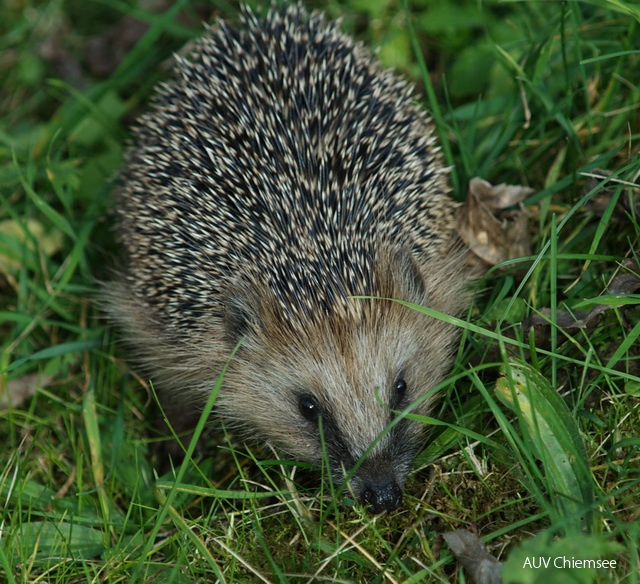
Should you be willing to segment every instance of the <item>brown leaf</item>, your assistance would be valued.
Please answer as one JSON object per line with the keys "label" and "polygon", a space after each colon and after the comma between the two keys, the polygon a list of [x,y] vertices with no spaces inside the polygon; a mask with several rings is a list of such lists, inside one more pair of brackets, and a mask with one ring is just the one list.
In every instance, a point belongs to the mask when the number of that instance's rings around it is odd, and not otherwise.
{"label": "brown leaf", "polygon": [[18,378],[8,381],[3,391],[0,385],[0,410],[11,408],[19,408],[30,398],[35,394],[38,388],[44,387],[52,380],[52,376],[47,376],[36,374],[27,374]]}
{"label": "brown leaf", "polygon": [[459,562],[467,572],[475,584],[502,584],[501,571],[502,564],[490,554],[486,550],[482,542],[478,537],[466,530],[459,529],[442,534],[444,539]]}
{"label": "brown leaf", "polygon": [[[622,184],[626,186],[620,195],[613,210],[612,217],[620,219],[626,219],[629,214],[640,216],[640,201],[638,196],[638,192],[640,185],[626,182],[613,178],[607,184],[607,188],[602,188],[592,196],[586,204],[586,208],[599,218],[603,215],[608,207],[616,191],[616,184]],[[606,180],[612,173],[602,169],[595,169],[590,173],[584,175],[589,177],[585,187],[587,193],[593,190],[602,182]]]}
{"label": "brown leaf", "polygon": [[530,239],[528,229],[528,215],[523,211],[504,211],[505,208],[518,204],[534,191],[528,187],[502,184],[495,186],[480,178],[474,178],[470,181],[468,199],[457,215],[457,232],[472,252],[490,265],[495,265],[505,260],[530,255]]}
{"label": "brown leaf", "polygon": [[518,185],[509,185],[503,184],[497,185],[493,185],[487,181],[477,177],[475,177],[470,180],[469,186],[470,194],[472,194],[489,208],[495,210],[506,209],[522,202],[526,197],[534,192],[531,188]]}
{"label": "brown leaf", "polygon": [[633,259],[626,259],[622,265],[623,271],[615,276],[609,284],[607,288],[607,292],[612,295],[627,294],[632,294],[640,292],[640,267]]}
{"label": "brown leaf", "polygon": [[[601,315],[606,311],[611,309],[612,305],[604,303],[600,305],[596,303],[590,311],[571,311],[564,309],[557,309],[555,323],[551,322],[551,311],[547,308],[542,309],[539,314],[534,314],[523,323],[525,330],[534,327],[536,345],[540,347],[548,346],[550,337],[551,325],[556,326],[568,333],[572,333],[579,329],[586,329],[593,328],[600,320]],[[617,296],[637,293],[640,289],[640,267],[631,258],[622,263],[623,270],[611,280],[605,291],[605,295],[613,295]],[[624,313],[624,308],[620,310]]]}

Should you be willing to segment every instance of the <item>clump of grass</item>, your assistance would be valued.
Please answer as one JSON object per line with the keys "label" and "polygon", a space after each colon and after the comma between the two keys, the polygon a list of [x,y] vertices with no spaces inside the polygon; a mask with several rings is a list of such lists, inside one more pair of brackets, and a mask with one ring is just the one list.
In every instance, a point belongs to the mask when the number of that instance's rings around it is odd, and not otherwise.
{"label": "clump of grass", "polygon": [[[462,574],[440,538],[441,532],[460,527],[477,531],[495,556],[513,558],[508,574],[513,581],[532,577],[519,561],[524,556],[586,553],[618,560],[616,570],[574,573],[578,581],[638,581],[640,416],[637,288],[602,296],[616,275],[638,273],[639,85],[640,43],[638,10],[630,3],[432,3],[425,0],[411,4],[349,2],[327,8],[331,17],[344,16],[343,27],[380,49],[380,58],[415,78],[439,127],[457,195],[462,199],[471,176],[532,186],[537,192],[526,202],[532,215],[533,255],[491,271],[479,284],[447,395],[429,422],[433,427],[418,470],[408,483],[406,503],[395,513],[373,518],[346,498],[339,505],[326,480],[320,492],[303,484],[304,468],[222,437],[212,458],[188,463],[160,478],[152,468],[144,411],[152,394],[140,389],[146,382],[128,374],[123,355],[92,301],[96,282],[115,261],[107,220],[109,181],[120,164],[130,119],[142,109],[154,84],[166,73],[165,58],[199,32],[198,17],[220,11],[182,1],[163,14],[103,3],[10,5],[0,24],[0,79],[6,90],[0,97],[0,389],[4,400],[0,418],[0,566],[7,581],[136,581],[159,579],[182,581],[458,581]],[[508,366],[523,360],[563,401],[554,405],[572,421],[548,421],[543,403],[528,420],[522,404],[511,409],[496,399],[496,380],[504,371],[507,387],[515,388]],[[115,43],[122,56],[111,72],[96,72],[84,57],[89,46],[104,44],[103,27],[125,36],[133,16],[146,24],[147,30],[131,48]],[[562,493],[540,439],[547,423],[567,427],[571,440],[559,440],[558,452],[575,457],[559,474],[589,484],[590,498],[570,487]],[[569,327],[560,320],[605,302],[610,308],[587,326]],[[234,7],[221,13],[233,19]]]}

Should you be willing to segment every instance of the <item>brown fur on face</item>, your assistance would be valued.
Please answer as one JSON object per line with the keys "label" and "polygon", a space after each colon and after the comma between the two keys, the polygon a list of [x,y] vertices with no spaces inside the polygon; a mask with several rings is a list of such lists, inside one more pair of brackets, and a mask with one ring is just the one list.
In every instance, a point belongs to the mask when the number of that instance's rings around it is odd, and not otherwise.
{"label": "brown fur on face", "polygon": [[[285,313],[253,271],[235,277],[226,301],[234,317],[210,318],[206,328],[191,337],[186,347],[151,320],[149,311],[140,312],[136,304],[124,296],[110,298],[111,312],[137,339],[137,361],[157,383],[172,425],[183,431],[193,423],[238,339],[243,343],[229,366],[216,405],[218,413],[231,425],[261,439],[295,459],[320,464],[324,446],[337,482],[367,453],[350,483],[355,496],[360,496],[366,482],[385,475],[402,487],[423,435],[423,428],[416,422],[403,420],[380,439],[394,417],[393,410],[402,410],[421,399],[414,413],[427,413],[436,395],[430,392],[446,375],[458,335],[455,327],[388,299],[401,299],[449,314],[459,314],[469,299],[458,271],[463,267],[463,254],[452,247],[444,256],[420,260],[406,251],[381,252],[375,263],[372,298],[351,298],[335,314],[321,315],[302,322]],[[318,423],[305,419],[298,406],[301,396],[313,396],[321,410],[323,438]],[[399,400],[394,385],[399,378],[406,382],[406,393]],[[146,331],[140,343],[140,331]]]}

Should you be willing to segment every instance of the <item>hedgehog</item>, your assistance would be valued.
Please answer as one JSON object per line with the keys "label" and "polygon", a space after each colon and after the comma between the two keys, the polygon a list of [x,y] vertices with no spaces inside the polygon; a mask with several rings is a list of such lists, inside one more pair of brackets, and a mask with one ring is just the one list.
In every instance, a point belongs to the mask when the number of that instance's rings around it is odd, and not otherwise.
{"label": "hedgehog", "polygon": [[123,251],[123,267],[105,288],[105,306],[131,349],[133,364],[152,381],[175,431],[192,429],[223,368],[227,368],[215,403],[215,416],[245,436],[256,438],[293,460],[330,465],[332,477],[375,513],[399,507],[405,483],[423,439],[423,425],[405,414],[430,412],[436,387],[447,374],[458,339],[456,327],[442,319],[426,316],[407,304],[422,305],[449,315],[460,315],[469,304],[465,255],[454,231],[456,209],[432,120],[417,103],[411,84],[380,65],[373,53],[340,30],[340,25],[297,4],[271,8],[262,17],[243,7],[238,28],[221,21],[208,28],[185,57],[177,57],[173,77],[159,86],[148,112],[137,121],[115,194],[115,233]]}

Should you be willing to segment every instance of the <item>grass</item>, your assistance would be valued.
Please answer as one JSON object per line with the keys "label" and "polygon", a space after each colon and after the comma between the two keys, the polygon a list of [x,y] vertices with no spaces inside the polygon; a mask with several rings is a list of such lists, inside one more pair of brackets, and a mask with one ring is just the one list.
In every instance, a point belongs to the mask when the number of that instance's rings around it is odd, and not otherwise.
{"label": "grass", "polygon": [[[173,474],[156,477],[151,466],[144,413],[152,392],[146,382],[129,373],[114,337],[92,302],[97,282],[115,262],[107,215],[111,179],[119,167],[130,121],[143,110],[153,85],[166,74],[166,58],[200,31],[199,19],[219,15],[235,19],[234,5],[181,2],[156,14],[128,3],[15,1],[5,6],[0,28],[0,312],[0,490],[0,579],[9,582],[147,581],[390,582],[467,581],[440,535],[455,528],[472,529],[504,564],[506,581],[638,582],[640,534],[640,393],[638,285],[620,275],[639,273],[638,177],[640,173],[640,12],[631,1],[484,3],[415,1],[410,3],[345,0],[324,6],[331,18],[343,16],[343,28],[379,49],[380,59],[414,79],[439,128],[457,196],[462,199],[471,176],[535,188],[526,202],[533,234],[531,255],[492,270],[478,283],[478,297],[463,326],[463,341],[440,407],[424,422],[432,426],[431,437],[408,484],[405,502],[397,512],[373,517],[347,499],[335,505],[328,482],[319,490],[305,485],[305,470],[220,433],[213,457],[186,463]],[[615,569],[527,569],[526,559],[558,556],[616,559]],[[134,34],[137,20],[148,25],[142,37]],[[608,308],[586,320],[584,315],[598,306]],[[129,44],[126,32],[140,38]]]}

